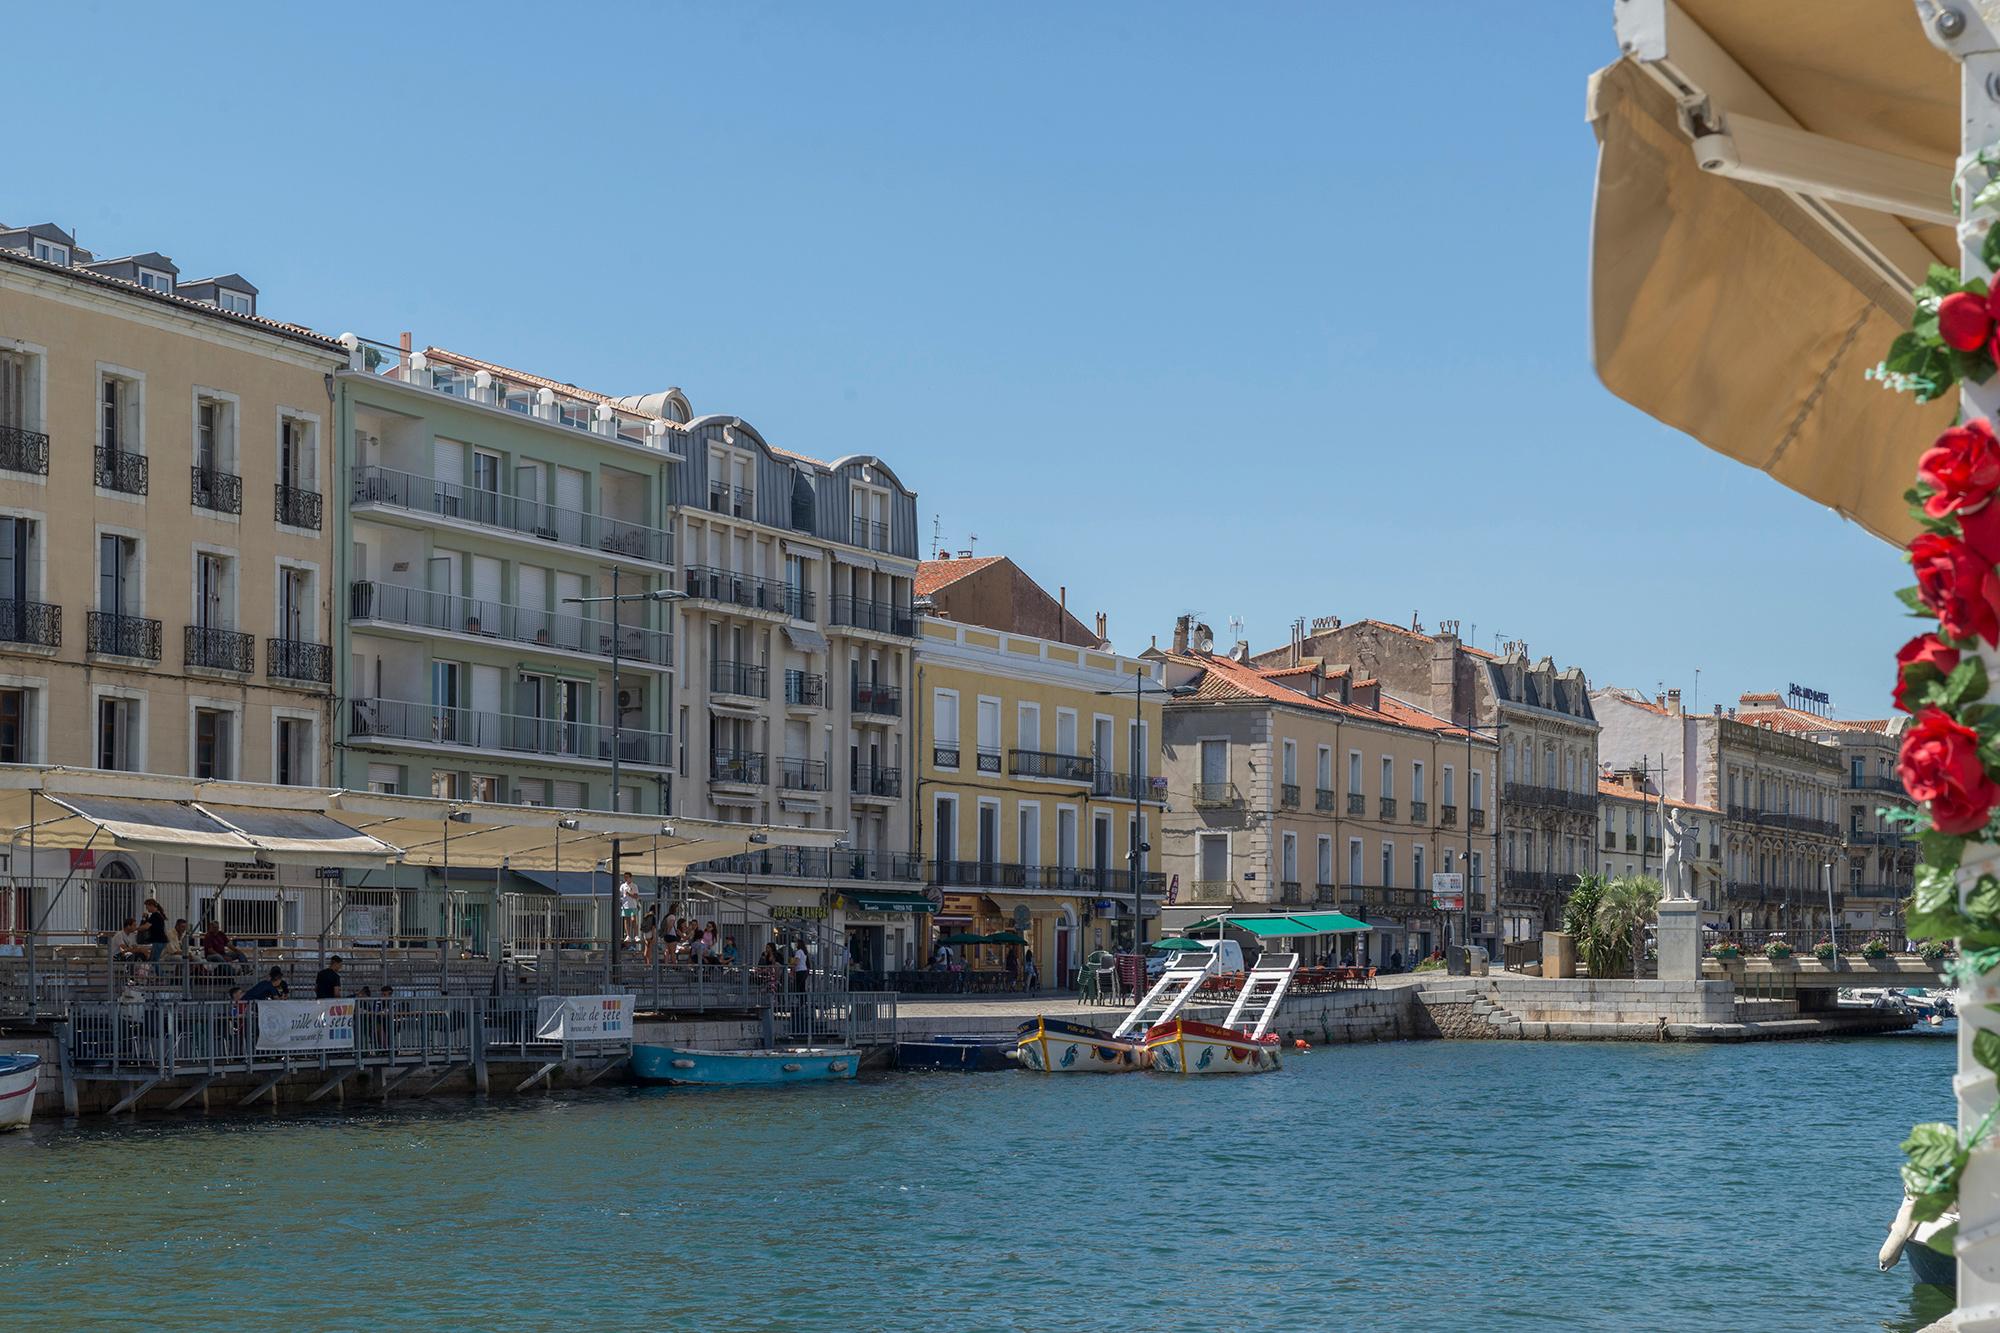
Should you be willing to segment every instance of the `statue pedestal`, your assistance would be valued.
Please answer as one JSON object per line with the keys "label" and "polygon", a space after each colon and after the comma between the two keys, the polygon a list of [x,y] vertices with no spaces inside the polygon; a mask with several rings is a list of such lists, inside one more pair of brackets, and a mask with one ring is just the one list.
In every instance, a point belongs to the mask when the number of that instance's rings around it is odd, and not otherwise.
{"label": "statue pedestal", "polygon": [[1700,918],[1701,904],[1695,899],[1664,899],[1658,904],[1656,934],[1658,960],[1657,975],[1659,980],[1684,981],[1700,980],[1702,973],[1702,954]]}

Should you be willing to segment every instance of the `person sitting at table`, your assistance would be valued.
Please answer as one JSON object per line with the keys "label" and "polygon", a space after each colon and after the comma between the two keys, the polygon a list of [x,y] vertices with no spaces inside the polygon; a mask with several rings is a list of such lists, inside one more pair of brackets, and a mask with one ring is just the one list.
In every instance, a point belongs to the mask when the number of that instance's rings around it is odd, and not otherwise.
{"label": "person sitting at table", "polygon": [[110,937],[109,947],[114,961],[139,961],[147,956],[139,947],[136,918],[127,918],[122,928]]}
{"label": "person sitting at table", "polygon": [[218,964],[248,965],[249,959],[217,922],[211,921],[200,941],[200,948],[206,962]]}
{"label": "person sitting at table", "polygon": [[175,920],[170,932],[168,944],[163,956],[181,961],[190,961],[196,956],[197,944],[191,924],[183,917]]}
{"label": "person sitting at table", "polygon": [[728,937],[724,941],[721,953],[721,960],[725,966],[734,967],[739,961],[738,951],[733,937]]}
{"label": "person sitting at table", "polygon": [[255,1001],[284,998],[288,993],[288,988],[283,967],[275,965],[270,968],[267,977],[254,985],[241,997],[246,1001]]}

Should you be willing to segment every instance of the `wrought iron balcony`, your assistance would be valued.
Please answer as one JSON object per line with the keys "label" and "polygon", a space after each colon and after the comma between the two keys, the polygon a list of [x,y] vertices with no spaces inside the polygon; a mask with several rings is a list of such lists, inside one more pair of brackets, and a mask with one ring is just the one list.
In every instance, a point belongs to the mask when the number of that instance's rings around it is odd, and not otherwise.
{"label": "wrought iron balcony", "polygon": [[997,750],[981,748],[976,751],[975,764],[977,772],[999,774],[1002,768],[1002,754]]}
{"label": "wrought iron balcony", "polygon": [[1807,816],[1761,809],[1756,807],[1730,805],[1726,814],[1730,821],[1837,839],[1841,836],[1841,829],[1836,823]]}
{"label": "wrought iron balcony", "polygon": [[934,745],[933,750],[933,762],[935,766],[943,768],[956,768],[960,765],[961,751],[957,745]]}
{"label": "wrought iron balcony", "polygon": [[267,640],[267,675],[272,678],[327,684],[331,683],[332,650],[330,645],[298,640],[272,638]]}
{"label": "wrought iron balcony", "polygon": [[1417,824],[1423,824],[1428,822],[1428,805],[1426,801],[1413,800],[1410,804],[1410,822]]}
{"label": "wrought iron balcony", "polygon": [[899,798],[902,791],[901,768],[862,764],[853,769],[850,776],[850,790],[853,795],[870,798]]}
{"label": "wrought iron balcony", "polygon": [[87,614],[87,652],[156,661],[162,656],[162,629],[160,620],[111,612],[91,611]]}
{"label": "wrought iron balcony", "polygon": [[768,678],[766,668],[748,663],[725,660],[717,660],[711,664],[710,679],[710,692],[716,694],[764,699],[768,697]]}
{"label": "wrought iron balcony", "polygon": [[1236,899],[1235,882],[1229,879],[1211,880],[1198,879],[1191,882],[1189,900],[1194,903],[1230,903]]}
{"label": "wrought iron balcony", "polygon": [[[1109,868],[1052,866],[989,860],[933,860],[927,864],[930,883],[947,887],[959,886],[1046,890],[1117,895],[1133,893],[1133,879],[1131,871]],[[1165,877],[1158,872],[1140,871],[1142,891],[1156,894],[1163,891]]]}
{"label": "wrought iron balcony", "polygon": [[1905,800],[1909,799],[1899,779],[1889,775],[1865,775],[1856,776],[1850,773],[1845,785],[1848,790],[1867,791],[1887,794]]}
{"label": "wrought iron balcony", "polygon": [[836,594],[832,599],[831,624],[839,625],[906,637],[915,637],[914,613],[909,606]]}
{"label": "wrought iron balcony", "polygon": [[290,486],[283,483],[276,483],[274,488],[275,504],[275,521],[279,524],[316,531],[321,529],[323,520],[323,497],[319,492]]}
{"label": "wrought iron balcony", "polygon": [[52,648],[59,647],[61,642],[61,606],[28,600],[0,599],[0,642]]}
{"label": "wrought iron balcony", "polygon": [[787,669],[784,676],[785,704],[794,707],[823,707],[825,702],[825,689],[826,679],[824,675],[795,669]]}
{"label": "wrought iron balcony", "polygon": [[1578,875],[1569,873],[1508,868],[1502,871],[1501,888],[1510,893],[1544,895],[1567,895],[1577,882]]}
{"label": "wrought iron balcony", "polygon": [[852,683],[851,705],[854,712],[879,716],[896,717],[902,714],[902,688],[893,684],[855,679]]}
{"label": "wrought iron balcony", "polygon": [[1327,814],[1336,810],[1337,794],[1333,788],[1322,787],[1316,789],[1315,810]]}
{"label": "wrought iron balcony", "polygon": [[1638,838],[1636,834],[1628,833],[1624,835],[1625,851],[1636,851],[1638,846]]}
{"label": "wrought iron balcony", "polygon": [[1153,800],[1151,780],[1142,776],[1110,769],[1100,762],[1096,765],[1093,776],[1093,794],[1105,798],[1121,800]]}
{"label": "wrought iron balcony", "polygon": [[719,482],[711,481],[709,485],[707,509],[711,512],[741,518],[754,518],[752,491],[746,487],[738,487]]}
{"label": "wrought iron balcony", "polygon": [[1855,898],[1883,899],[1898,900],[1913,895],[1913,885],[1909,883],[1874,883],[1851,882],[1845,888],[1846,897]]}
{"label": "wrought iron balcony", "polygon": [[1845,840],[1849,846],[1878,846],[1895,848],[1915,846],[1914,837],[1893,829],[1869,830],[1849,829],[1845,835]]}
{"label": "wrought iron balcony", "polygon": [[95,486],[127,494],[142,495],[149,493],[149,465],[146,456],[129,450],[98,445],[94,450]]}
{"label": "wrought iron balcony", "polygon": [[530,498],[500,493],[380,467],[363,466],[351,469],[352,505],[359,508],[388,508],[432,515],[512,535],[664,565],[672,562],[672,541],[670,532],[598,514],[571,509]]}
{"label": "wrought iron balcony", "polygon": [[1334,884],[1321,882],[1315,884],[1312,897],[1313,905],[1322,906],[1334,906],[1337,900],[1337,890]]}
{"label": "wrought iron balcony", "polygon": [[[352,698],[348,700],[349,737],[353,739],[377,739],[449,746],[458,748],[539,755],[576,761],[609,762],[613,749],[613,727],[568,720],[380,698]],[[671,736],[622,725],[617,731],[617,750],[622,763],[660,768],[672,765]]]}
{"label": "wrought iron balcony", "polygon": [[850,544],[870,550],[885,552],[889,550],[889,527],[887,523],[868,520],[859,516],[851,517],[849,532]]}
{"label": "wrought iron balcony", "polygon": [[1445,805],[1440,807],[1439,813],[1441,826],[1448,827],[1456,827],[1458,811],[1456,805]]}
{"label": "wrought iron balcony", "polygon": [[784,756],[779,758],[778,771],[778,786],[783,790],[814,792],[826,792],[828,784],[825,761]]}
{"label": "wrought iron balcony", "polygon": [[1384,796],[1379,799],[1379,817],[1384,820],[1392,820],[1397,817],[1398,805],[1396,798]]}
{"label": "wrought iron balcony", "polygon": [[711,781],[747,785],[763,785],[767,779],[767,756],[759,752],[718,750],[711,753],[710,773]]}
{"label": "wrought iron balcony", "polygon": [[1608,830],[1603,833],[1603,846],[1605,850],[1617,850],[1619,835],[1614,831]]}
{"label": "wrought iron balcony", "polygon": [[1284,905],[1294,906],[1302,904],[1304,898],[1301,881],[1291,880],[1280,881],[1279,890],[1279,902]]}
{"label": "wrought iron balcony", "polygon": [[1595,792],[1585,793],[1571,792],[1560,788],[1520,782],[1507,782],[1503,790],[1504,800],[1508,803],[1568,810],[1597,812],[1597,797]]}
{"label": "wrought iron balcony", "polygon": [[1299,785],[1295,783],[1283,783],[1280,789],[1280,808],[1295,810],[1299,808],[1301,800],[1301,790]]}
{"label": "wrought iron balcony", "polygon": [[1019,749],[1009,751],[1010,759],[1009,773],[1014,776],[1054,779],[1059,781],[1088,783],[1092,781],[1095,761],[1089,756]]}
{"label": "wrought iron balcony", "polygon": [[254,638],[250,634],[222,628],[188,625],[184,632],[184,663],[185,667],[247,673],[254,670]]}
{"label": "wrought iron balcony", "polygon": [[791,615],[797,618],[812,619],[815,604],[812,593],[777,580],[760,578],[716,567],[704,566],[687,566],[684,571],[684,591],[689,598],[717,602],[754,610]]}
{"label": "wrought iron balcony", "polygon": [[692,869],[707,876],[769,876],[812,880],[921,881],[922,862],[911,854],[869,850],[775,847],[704,862]]}
{"label": "wrought iron balcony", "polygon": [[194,507],[219,513],[240,514],[242,509],[242,481],[239,475],[215,469],[196,466],[191,469],[191,501]]}
{"label": "wrought iron balcony", "polygon": [[1360,816],[1365,814],[1366,806],[1365,794],[1358,792],[1350,792],[1346,799],[1346,813],[1351,816]]}
{"label": "wrought iron balcony", "polygon": [[[350,619],[355,622],[370,622],[466,634],[534,647],[578,653],[608,659],[612,654],[613,621],[562,610],[551,611],[391,584],[359,581],[350,584]],[[620,623],[616,628],[619,658],[664,666],[672,663],[672,636],[665,632]]]}
{"label": "wrought iron balcony", "polygon": [[1227,782],[1204,782],[1193,785],[1193,804],[1195,808],[1207,808],[1212,809],[1241,807],[1244,802],[1235,784]]}
{"label": "wrought iron balcony", "polygon": [[1474,806],[1468,813],[1468,826],[1473,829],[1484,829],[1487,821],[1486,812],[1482,807]]}
{"label": "wrought iron balcony", "polygon": [[4,470],[46,476],[49,470],[49,436],[19,427],[0,425],[0,470]]}

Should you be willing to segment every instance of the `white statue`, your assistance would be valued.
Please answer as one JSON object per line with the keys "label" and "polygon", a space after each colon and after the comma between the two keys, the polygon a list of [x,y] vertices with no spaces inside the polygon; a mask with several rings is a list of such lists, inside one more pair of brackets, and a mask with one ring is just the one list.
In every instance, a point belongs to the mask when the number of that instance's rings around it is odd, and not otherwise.
{"label": "white statue", "polygon": [[1680,810],[1672,809],[1665,816],[1665,836],[1662,882],[1663,896],[1672,899],[1685,899],[1693,897],[1686,882],[1691,873],[1690,861],[1697,855],[1698,827],[1692,824]]}

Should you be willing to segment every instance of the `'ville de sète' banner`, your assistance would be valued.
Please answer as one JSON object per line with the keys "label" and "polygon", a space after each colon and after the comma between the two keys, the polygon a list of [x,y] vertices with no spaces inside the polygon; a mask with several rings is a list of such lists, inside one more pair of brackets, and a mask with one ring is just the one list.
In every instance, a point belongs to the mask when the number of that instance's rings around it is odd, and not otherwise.
{"label": "'ville de s\u00e8te' banner", "polygon": [[536,1035],[538,1040],[628,1041],[632,1038],[635,995],[545,996],[539,998]]}
{"label": "'ville de s\u00e8te' banner", "polygon": [[264,1051],[352,1050],[355,1043],[355,1001],[351,999],[325,1000],[261,1000],[257,1002],[258,1017],[257,1050]]}

